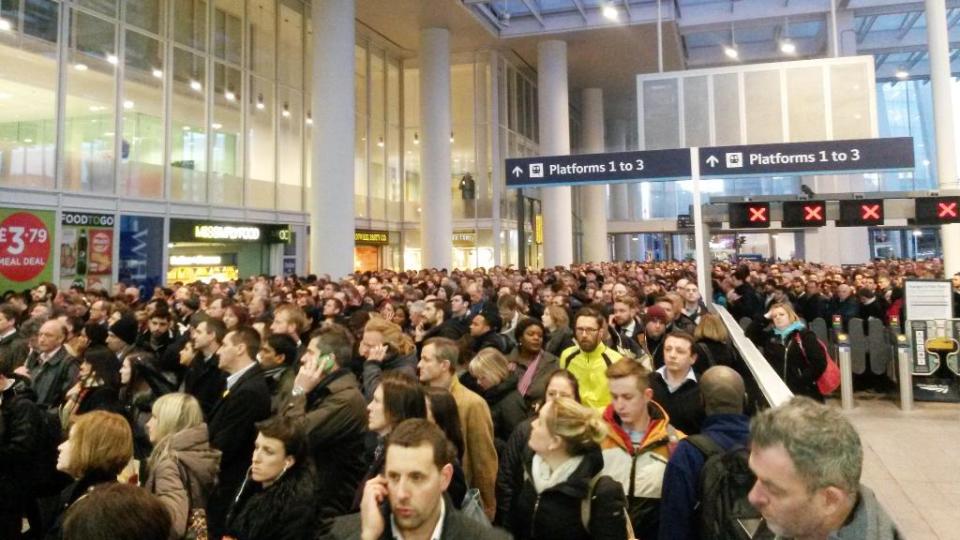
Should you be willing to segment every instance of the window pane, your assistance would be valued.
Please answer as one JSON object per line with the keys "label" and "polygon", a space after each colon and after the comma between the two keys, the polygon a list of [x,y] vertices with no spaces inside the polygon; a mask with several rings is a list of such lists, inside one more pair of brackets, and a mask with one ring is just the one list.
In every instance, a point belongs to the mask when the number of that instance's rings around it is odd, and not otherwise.
{"label": "window pane", "polygon": [[206,149],[207,139],[204,94],[206,77],[205,62],[202,57],[175,47],[174,52],[171,115],[171,148],[170,199],[177,200],[199,202],[206,202],[206,178],[207,164]]}
{"label": "window pane", "polygon": [[211,157],[210,198],[211,204],[222,204],[240,207],[243,203],[243,154],[241,120],[241,105],[245,96],[241,96],[242,76],[240,71],[217,62],[214,66],[215,73],[214,104],[211,132],[213,139],[213,145]]}
{"label": "window pane", "polygon": [[385,65],[382,51],[371,48],[370,57],[370,143],[368,147],[370,152],[369,171],[370,219],[385,219],[386,194],[385,189],[385,149],[386,145],[385,120]]}
{"label": "window pane", "polygon": [[24,33],[31,36],[53,43],[57,43],[58,23],[58,4],[49,0],[26,0],[24,8]]}
{"label": "window pane", "polygon": [[77,50],[71,51],[67,75],[63,189],[68,190],[90,191],[111,194],[114,190],[115,86],[115,66],[117,59],[115,53],[114,24],[90,15],[72,10],[70,31]]}
{"label": "window pane", "polygon": [[0,185],[6,186],[44,188],[53,189],[55,180],[56,94],[57,81],[56,44],[38,40],[25,40],[19,48],[5,42],[0,45],[0,88]]}
{"label": "window pane", "polygon": [[281,107],[281,115],[279,119],[279,146],[277,208],[281,210],[301,211],[302,207],[303,192],[302,187],[302,144],[301,137],[304,120],[302,109],[302,95],[298,92],[281,87],[278,94]]}
{"label": "window pane", "polygon": [[154,198],[163,198],[163,174],[164,156],[162,106],[163,72],[161,46],[159,41],[136,32],[126,31],[125,64],[123,91],[123,137],[121,145],[120,194],[128,196]]}
{"label": "window pane", "polygon": [[271,0],[248,0],[247,7],[247,12],[249,19],[249,34],[250,68],[259,75],[273,79],[275,75],[276,57],[275,33],[276,23],[275,2]]}
{"label": "window pane", "polygon": [[250,81],[250,88],[256,104],[249,111],[247,130],[247,145],[249,157],[249,177],[247,181],[246,206],[261,208],[274,208],[275,174],[275,147],[274,114],[278,107],[274,96],[273,83],[251,76]]}
{"label": "window pane", "polygon": [[175,0],[174,11],[174,35],[176,43],[202,51],[206,51],[207,2],[203,0]]}
{"label": "window pane", "polygon": [[280,26],[279,45],[282,52],[277,59],[278,75],[278,81],[283,84],[300,89],[303,83],[303,46],[302,42],[303,26],[303,7],[299,0],[282,0],[280,7]]}
{"label": "window pane", "polygon": [[214,22],[214,55],[219,59],[238,65],[242,63],[242,44],[243,4],[234,0],[217,0],[215,5]]}
{"label": "window pane", "polygon": [[163,3],[161,0],[140,0],[132,2],[125,2],[126,15],[126,23],[156,34],[160,33],[164,16]]}
{"label": "window pane", "polygon": [[98,12],[116,18],[117,12],[116,0],[78,0],[77,3],[81,6],[89,8]]}

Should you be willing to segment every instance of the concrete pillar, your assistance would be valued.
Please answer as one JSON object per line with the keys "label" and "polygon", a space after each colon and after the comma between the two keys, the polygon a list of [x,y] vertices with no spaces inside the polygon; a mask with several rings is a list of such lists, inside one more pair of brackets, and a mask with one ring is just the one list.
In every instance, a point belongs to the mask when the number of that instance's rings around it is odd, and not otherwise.
{"label": "concrete pillar", "polygon": [[[538,43],[538,98],[540,149],[541,155],[564,155],[570,152],[567,62],[567,49],[565,41],[549,40]],[[568,266],[573,263],[573,232],[571,187],[542,188],[544,243],[544,265],[548,267],[559,265]]]}
{"label": "concrete pillar", "polygon": [[451,145],[450,141],[451,125],[451,96],[449,46],[449,30],[442,28],[426,28],[421,31],[420,64],[420,110],[422,187],[421,194],[421,234],[422,264],[424,268],[450,268],[452,264],[453,234],[451,176]]}
{"label": "concrete pillar", "polygon": [[[583,226],[582,249],[583,262],[606,262],[610,260],[607,238],[606,184],[580,186]],[[582,100],[582,153],[601,153],[605,151],[603,97],[602,90],[598,88],[588,88],[583,91]]]}
{"label": "concrete pillar", "polygon": [[[628,191],[629,184],[622,183],[610,185],[610,212],[609,219],[613,221],[625,221],[629,219]],[[611,123],[609,136],[607,138],[607,151],[612,152],[625,151],[627,142],[627,122],[623,119],[616,119]],[[617,234],[614,240],[614,248],[615,260],[624,261],[628,260],[629,235]]]}
{"label": "concrete pillar", "polygon": [[313,117],[312,186],[313,211],[310,218],[310,272],[316,274],[328,274],[337,279],[353,272],[354,250],[354,176],[355,100],[354,88],[355,66],[355,4],[353,0],[334,2],[312,2],[313,41],[313,89],[311,107]]}
{"label": "concrete pillar", "polygon": [[[951,94],[951,80],[950,55],[945,2],[941,0],[925,0],[931,80],[933,98],[936,148],[937,170],[940,189],[957,189],[956,142],[953,121],[953,106]],[[941,243],[943,247],[945,276],[949,277],[960,270],[960,223],[941,226]]]}

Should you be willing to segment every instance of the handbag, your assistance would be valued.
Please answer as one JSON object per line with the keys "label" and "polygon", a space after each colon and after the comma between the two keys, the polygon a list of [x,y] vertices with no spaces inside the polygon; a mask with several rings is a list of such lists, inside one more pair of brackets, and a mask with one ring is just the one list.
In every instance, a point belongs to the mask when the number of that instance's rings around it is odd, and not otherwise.
{"label": "handbag", "polygon": [[465,495],[461,505],[460,512],[467,517],[487,527],[492,526],[485,513],[479,489],[475,488],[469,488]]}
{"label": "handbag", "polygon": [[[834,392],[840,385],[841,375],[840,370],[837,364],[831,356],[827,347],[818,337],[817,340],[824,354],[826,361],[826,368],[817,381],[817,386],[820,393],[825,396]],[[807,360],[807,356],[798,332],[794,337],[801,350],[805,361]]]}
{"label": "handbag", "polygon": [[184,482],[187,493],[188,503],[187,525],[185,533],[183,537],[184,540],[209,540],[207,517],[205,508],[201,507],[195,507],[194,502],[195,498],[191,478],[189,474],[178,459],[174,457],[176,461],[181,478]]}

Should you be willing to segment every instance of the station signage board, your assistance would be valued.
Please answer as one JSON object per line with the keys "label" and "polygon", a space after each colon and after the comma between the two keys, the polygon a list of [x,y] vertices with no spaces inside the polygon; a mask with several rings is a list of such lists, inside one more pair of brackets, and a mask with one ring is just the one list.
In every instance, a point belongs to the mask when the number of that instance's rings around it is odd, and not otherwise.
{"label": "station signage board", "polygon": [[552,156],[506,159],[507,187],[515,188],[560,186],[564,185],[686,179],[691,177],[690,149],[679,149]]}
{"label": "station signage board", "polygon": [[855,199],[853,200],[843,200],[839,201],[840,209],[840,219],[836,221],[837,226],[845,227],[872,226],[883,225],[884,221],[884,201],[881,199]]}
{"label": "station signage board", "polygon": [[896,138],[844,140],[715,147],[700,149],[700,171],[702,177],[728,177],[785,175],[911,169],[915,166],[912,137]]}
{"label": "station signage board", "polygon": [[917,198],[915,201],[915,223],[925,225],[934,225],[960,222],[960,196],[952,196],[950,197],[929,197]]}

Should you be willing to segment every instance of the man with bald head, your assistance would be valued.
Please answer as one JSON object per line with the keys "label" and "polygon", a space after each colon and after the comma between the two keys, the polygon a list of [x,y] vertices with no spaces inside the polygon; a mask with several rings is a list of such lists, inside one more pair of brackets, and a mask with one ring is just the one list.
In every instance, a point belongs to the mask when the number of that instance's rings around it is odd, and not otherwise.
{"label": "man with bald head", "polygon": [[743,414],[745,399],[745,387],[742,377],[734,370],[725,366],[715,366],[704,372],[699,384],[706,414],[701,433],[681,440],[669,461],[664,474],[660,512],[659,537],[675,540],[699,539],[695,508],[700,500],[700,474],[707,459],[700,447],[718,447],[720,451],[726,451],[736,446],[746,447],[749,435],[749,417]]}
{"label": "man with bald head", "polygon": [[66,329],[60,321],[52,319],[42,323],[37,338],[37,354],[31,355],[23,366],[17,369],[16,373],[30,378],[32,389],[37,393],[37,404],[48,409],[57,409],[63,403],[66,393],[74,383],[78,372],[78,364],[75,359],[69,356],[64,346],[67,335]]}

